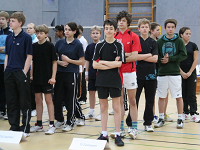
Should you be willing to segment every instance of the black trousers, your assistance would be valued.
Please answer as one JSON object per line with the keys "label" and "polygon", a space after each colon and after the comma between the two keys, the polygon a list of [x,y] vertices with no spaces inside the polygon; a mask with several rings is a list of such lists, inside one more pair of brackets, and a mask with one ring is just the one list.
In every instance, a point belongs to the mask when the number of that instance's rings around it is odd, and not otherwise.
{"label": "black trousers", "polygon": [[[137,82],[138,86],[136,94],[136,97],[137,109],[138,107],[141,93],[144,87],[145,97],[145,108],[143,117],[144,121],[143,125],[151,125],[154,117],[153,111],[155,96],[157,85],[157,81],[155,80],[139,80],[138,78]],[[129,108],[129,113],[127,117],[126,122],[127,126],[132,126],[132,122],[130,114],[130,110]]]}
{"label": "black trousers", "polygon": [[[26,133],[29,133],[30,131],[30,124],[29,124],[31,117],[31,106],[30,87],[30,80],[27,80],[31,78],[26,76],[23,72],[24,71],[16,71],[14,72],[5,72],[4,75],[5,89],[6,93],[6,97],[7,111],[9,124],[11,125],[10,130],[15,131],[22,131]],[[20,109],[22,112],[22,125],[20,128]]]}
{"label": "black trousers", "polygon": [[6,109],[6,100],[5,93],[4,78],[4,64],[0,64],[0,112],[3,112],[5,115]]}
{"label": "black trousers", "polygon": [[67,120],[66,124],[73,126],[76,120],[76,118],[79,118],[84,119],[84,115],[83,114],[79,103],[77,99],[77,93],[78,89],[77,87],[78,83],[77,82],[78,74],[69,72],[57,72],[56,78],[56,82],[54,90],[54,103],[55,119],[60,122],[63,122],[64,120],[62,106],[64,100],[65,105],[67,109]]}
{"label": "black trousers", "polygon": [[[86,87],[85,72],[85,67],[84,70],[82,73],[79,73],[78,82],[78,89],[79,87],[78,93],[79,101],[83,101],[86,102],[87,98],[87,91]],[[81,91],[80,89],[81,87]]]}
{"label": "black trousers", "polygon": [[182,95],[184,103],[184,113],[194,115],[194,114],[197,110],[197,104],[196,95],[196,91],[197,77],[196,72],[193,72],[189,78],[185,79],[182,78]]}

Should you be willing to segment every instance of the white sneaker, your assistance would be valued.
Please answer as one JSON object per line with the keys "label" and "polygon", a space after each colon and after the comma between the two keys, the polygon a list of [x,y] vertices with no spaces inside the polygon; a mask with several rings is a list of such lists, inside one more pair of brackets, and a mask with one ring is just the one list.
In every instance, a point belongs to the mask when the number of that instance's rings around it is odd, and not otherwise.
{"label": "white sneaker", "polygon": [[159,118],[157,118],[159,117],[155,115],[153,121],[151,122],[156,123],[157,123]]}
{"label": "white sneaker", "polygon": [[85,105],[87,103],[84,101],[80,101],[80,103],[79,101],[80,105]]}
{"label": "white sneaker", "polygon": [[150,132],[154,132],[154,130],[152,126],[153,125],[145,125],[144,128],[145,126],[145,131]]}
{"label": "white sneaker", "polygon": [[163,120],[165,119],[160,119],[160,117],[158,121],[154,126],[155,128],[159,128],[163,126],[164,126],[165,121]]}
{"label": "white sneaker", "polygon": [[101,121],[101,115],[100,114],[95,117],[95,121]]}
{"label": "white sneaker", "polygon": [[66,110],[66,107],[64,105],[63,107],[63,112],[67,111]]}
{"label": "white sneaker", "polygon": [[132,129],[131,127],[128,127],[128,133],[130,133]]}
{"label": "white sneaker", "polygon": [[200,120],[198,115],[195,114],[191,116],[191,121],[193,122],[200,123]]}
{"label": "white sneaker", "polygon": [[129,135],[132,139],[136,139],[138,132],[138,130],[136,129],[132,129],[130,133],[129,134]]}
{"label": "white sneaker", "polygon": [[7,113],[4,115],[3,116],[4,120],[8,120],[8,118]]}
{"label": "white sneaker", "polygon": [[64,124],[64,122],[61,122],[57,121],[54,126],[55,126],[56,130],[57,129],[61,128]]}
{"label": "white sneaker", "polygon": [[77,122],[76,120],[76,125],[79,126],[84,126],[85,124],[85,120],[83,119],[78,118]]}
{"label": "white sneaker", "polygon": [[94,117],[94,115],[89,113],[85,116],[85,120],[93,119]]}
{"label": "white sneaker", "polygon": [[26,138],[30,136],[30,133],[23,133],[23,136]]}
{"label": "white sneaker", "polygon": [[72,129],[73,131],[73,127],[69,125],[65,125],[64,127],[63,125],[62,131],[67,132],[71,131]]}
{"label": "white sneaker", "polygon": [[56,129],[54,125],[49,125],[49,129],[44,133],[47,135],[51,135],[55,133]]}
{"label": "white sneaker", "polygon": [[38,132],[42,132],[43,130],[43,126],[37,126],[37,123],[36,125],[31,127],[30,130],[31,133]]}
{"label": "white sneaker", "polygon": [[183,125],[183,120],[182,119],[178,119],[177,122],[177,129],[183,129],[184,123]]}
{"label": "white sneaker", "polygon": [[184,114],[184,120],[189,120],[190,118],[190,114]]}
{"label": "white sneaker", "polygon": [[173,122],[173,120],[169,115],[165,114],[164,119],[166,122]]}
{"label": "white sneaker", "polygon": [[37,111],[36,110],[32,110],[31,113],[31,117],[33,117],[37,116]]}
{"label": "white sneaker", "polygon": [[109,115],[114,115],[114,111],[110,111],[112,112],[109,112]]}
{"label": "white sneaker", "polygon": [[[125,130],[121,130],[120,133],[120,135],[122,138],[126,136]],[[110,134],[110,137],[114,139],[116,138],[116,136],[115,132],[114,132]]]}

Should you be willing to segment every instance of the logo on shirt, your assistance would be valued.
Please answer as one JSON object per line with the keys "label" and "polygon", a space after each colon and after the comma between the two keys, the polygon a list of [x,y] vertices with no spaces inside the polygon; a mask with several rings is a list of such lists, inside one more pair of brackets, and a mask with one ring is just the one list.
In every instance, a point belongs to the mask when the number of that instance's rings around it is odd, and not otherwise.
{"label": "logo on shirt", "polygon": [[117,51],[113,51],[113,53],[117,53]]}
{"label": "logo on shirt", "polygon": [[20,43],[16,43],[16,45],[20,45]]}
{"label": "logo on shirt", "polygon": [[130,44],[130,42],[127,42],[127,44]]}

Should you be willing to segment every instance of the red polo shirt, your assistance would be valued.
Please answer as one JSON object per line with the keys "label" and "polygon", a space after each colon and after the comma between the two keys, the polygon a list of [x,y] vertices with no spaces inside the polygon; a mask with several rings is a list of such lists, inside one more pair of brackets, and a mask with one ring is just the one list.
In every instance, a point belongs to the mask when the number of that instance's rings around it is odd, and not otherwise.
{"label": "red polo shirt", "polygon": [[[126,30],[123,34],[122,32],[118,32],[115,36],[115,38],[119,40],[123,43],[125,52],[128,53],[135,52],[133,51],[138,51],[139,54],[142,50],[141,48],[139,36],[133,32],[128,29],[129,30]],[[127,62],[126,64],[122,64],[120,71],[123,73],[131,72],[135,72],[136,70],[136,62]]]}

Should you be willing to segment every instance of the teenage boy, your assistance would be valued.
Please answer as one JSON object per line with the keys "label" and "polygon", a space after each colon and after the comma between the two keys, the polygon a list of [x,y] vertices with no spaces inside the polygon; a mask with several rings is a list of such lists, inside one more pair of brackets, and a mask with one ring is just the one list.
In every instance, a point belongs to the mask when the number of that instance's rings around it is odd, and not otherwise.
{"label": "teenage boy", "polygon": [[85,77],[88,82],[89,99],[90,105],[90,110],[88,114],[85,117],[86,120],[90,119],[95,118],[96,122],[97,121],[100,121],[102,116],[98,115],[95,117],[95,112],[96,94],[96,88],[95,84],[96,78],[96,74],[97,70],[93,68],[92,64],[93,62],[92,58],[93,58],[95,47],[98,42],[100,42],[101,34],[101,29],[100,27],[95,25],[91,29],[91,38],[93,39],[93,43],[89,44],[86,49],[85,54],[85,58],[86,62],[85,64],[86,68]]}
{"label": "teenage boy", "polygon": [[11,30],[8,25],[9,19],[9,14],[7,12],[3,11],[1,11],[0,14],[0,118],[3,117],[5,119],[9,119],[7,118],[6,109],[6,101],[5,94],[4,77],[4,63],[6,54],[5,53],[5,44],[6,38],[11,32]]}
{"label": "teenage boy", "polygon": [[156,65],[158,58],[158,52],[157,45],[156,41],[149,37],[150,25],[150,21],[144,18],[145,19],[139,19],[138,24],[138,29],[140,33],[140,41],[142,49],[142,53],[138,54],[137,69],[137,82],[138,86],[136,94],[136,98],[137,106],[139,105],[140,96],[142,92],[142,91],[144,87],[145,95],[145,101],[146,99],[145,106],[144,115],[143,115],[145,131],[149,132],[153,132],[154,130],[152,126],[152,122],[154,118],[153,110],[154,104],[155,95],[157,86],[156,73]]}
{"label": "teenage boy", "polygon": [[93,59],[93,65],[94,69],[98,69],[97,75],[96,78],[96,85],[98,93],[98,96],[100,100],[101,117],[102,128],[102,132],[99,138],[97,139],[101,140],[105,140],[109,141],[108,138],[107,126],[108,116],[108,99],[109,95],[112,99],[112,103],[113,109],[115,111],[114,116],[116,132],[115,135],[115,144],[118,146],[124,146],[124,143],[121,138],[120,133],[121,109],[120,106],[120,100],[122,85],[121,77],[120,76],[119,69],[125,60],[124,56],[124,52],[122,43],[115,39],[114,36],[116,32],[117,26],[115,22],[110,20],[106,20],[105,22],[104,20],[104,32],[106,36],[106,39],[96,45],[95,52]]}
{"label": "teenage boy", "polygon": [[167,96],[168,90],[169,89],[170,89],[172,97],[176,98],[177,104],[178,113],[177,128],[182,130],[183,126],[183,104],[181,83],[180,66],[180,62],[185,59],[187,58],[187,52],[183,41],[175,32],[177,24],[177,21],[174,19],[167,19],[164,24],[165,30],[166,30],[166,34],[162,36],[162,38],[158,40],[158,64],[159,62],[158,71],[158,75],[157,79],[158,83],[158,91],[159,103],[158,101],[159,109],[159,120],[155,126],[157,128],[161,127],[165,124],[164,117],[164,112],[165,100]]}
{"label": "teenage boy", "polygon": [[[132,139],[135,139],[137,135],[138,131],[138,124],[137,120],[138,114],[135,96],[136,96],[137,83],[136,76],[136,63],[138,52],[141,52],[141,48],[139,36],[133,32],[131,32],[128,28],[130,25],[132,20],[132,16],[125,11],[119,12],[116,18],[118,23],[119,32],[115,35],[115,38],[120,40],[123,44],[125,52],[126,60],[126,64],[122,64],[120,71],[121,71],[124,81],[123,89],[124,88],[128,89],[127,90],[130,107],[130,113],[132,120],[132,126],[130,131],[129,134]],[[123,94],[121,97],[121,112],[122,110],[121,117],[121,135],[125,137],[124,122],[124,116],[125,112],[124,107],[124,103]]]}
{"label": "teenage boy", "polygon": [[[31,36],[24,32],[22,28],[25,22],[25,17],[23,13],[19,12],[16,12],[11,15],[10,20],[10,26],[13,31],[13,33],[8,35],[7,39],[6,40],[6,51],[4,81],[5,81],[6,99],[8,118],[9,124],[11,125],[10,130],[15,131],[23,131],[25,137],[30,136],[29,131],[30,133],[30,124],[29,124],[31,116],[31,107],[30,80],[29,82],[30,77],[28,77],[29,73],[28,74],[29,71],[32,59],[32,41]],[[22,118],[22,126],[20,126],[20,111],[21,110],[23,115]]]}
{"label": "teenage boy", "polygon": [[43,129],[42,123],[43,103],[43,92],[44,94],[45,100],[47,105],[49,116],[49,129],[44,133],[47,134],[54,134],[54,133],[56,129],[54,125],[54,107],[52,99],[53,88],[53,84],[55,84],[56,80],[55,80],[57,68],[57,58],[54,45],[46,40],[46,38],[48,35],[49,30],[47,26],[45,25],[40,25],[36,27],[36,31],[37,37],[39,41],[38,42],[33,44],[33,82],[32,80],[36,99],[37,120],[37,123],[29,130],[32,132],[42,131]]}

